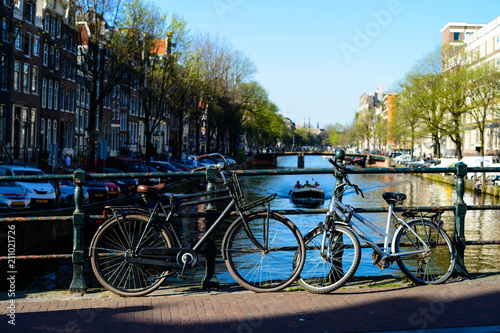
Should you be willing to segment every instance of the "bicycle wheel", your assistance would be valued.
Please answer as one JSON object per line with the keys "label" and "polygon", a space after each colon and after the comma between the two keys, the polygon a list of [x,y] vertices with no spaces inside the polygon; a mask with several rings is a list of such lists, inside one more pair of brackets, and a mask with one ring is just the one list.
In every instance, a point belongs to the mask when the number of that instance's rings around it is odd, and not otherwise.
{"label": "bicycle wheel", "polygon": [[407,223],[412,231],[402,225],[396,232],[394,236],[394,249],[395,253],[408,252],[419,250],[423,248],[423,243],[415,236],[414,232],[426,243],[429,249],[426,253],[422,253],[406,256],[398,257],[396,261],[399,267],[404,274],[413,281],[418,284],[437,284],[445,282],[453,273],[456,259],[454,253],[454,247],[449,237],[444,230],[429,220],[414,220]]}
{"label": "bicycle wheel", "polygon": [[331,292],[343,286],[355,273],[359,265],[361,257],[361,249],[359,241],[354,232],[348,228],[337,224],[334,231],[329,231],[326,235],[324,246],[325,250],[321,251],[321,247],[323,235],[322,228],[317,227],[310,231],[304,238],[306,249],[306,262],[302,271],[299,285],[309,292],[319,294]]}
{"label": "bicycle wheel", "polygon": [[111,220],[98,231],[94,241],[91,256],[91,262],[94,273],[101,284],[107,289],[121,296],[142,296],[151,292],[160,286],[165,279],[167,272],[164,267],[145,266],[127,261],[125,255],[133,255],[136,249],[145,248],[166,248],[174,246],[171,238],[164,229],[151,225],[147,226],[148,216],[131,215],[115,220]]}
{"label": "bicycle wheel", "polygon": [[255,292],[275,292],[287,287],[298,278],[303,267],[305,258],[305,248],[302,236],[297,227],[288,219],[281,215],[274,213],[269,213],[269,220],[267,212],[256,212],[245,216],[253,236],[264,249],[260,251],[255,244],[250,240],[243,222],[240,217],[229,227],[224,237],[223,246],[223,256],[229,272],[240,285]]}

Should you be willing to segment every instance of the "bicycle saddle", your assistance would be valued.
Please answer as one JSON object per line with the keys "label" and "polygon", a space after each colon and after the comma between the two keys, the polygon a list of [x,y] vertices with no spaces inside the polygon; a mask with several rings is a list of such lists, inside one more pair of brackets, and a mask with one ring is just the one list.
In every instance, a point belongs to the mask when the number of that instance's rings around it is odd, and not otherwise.
{"label": "bicycle saddle", "polygon": [[382,195],[383,199],[389,204],[393,204],[395,205],[399,203],[402,204],[406,198],[406,194],[402,193],[386,192],[385,191]]}
{"label": "bicycle saddle", "polygon": [[160,184],[152,186],[144,185],[139,185],[137,188],[137,192],[140,193],[144,193],[150,195],[157,194],[165,189],[166,189],[167,185],[166,183],[160,183]]}

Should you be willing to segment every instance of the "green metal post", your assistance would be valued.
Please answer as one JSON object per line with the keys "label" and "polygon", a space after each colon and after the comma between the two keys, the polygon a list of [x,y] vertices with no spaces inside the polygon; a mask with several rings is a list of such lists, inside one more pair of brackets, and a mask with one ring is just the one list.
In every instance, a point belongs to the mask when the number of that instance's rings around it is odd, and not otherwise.
{"label": "green metal post", "polygon": [[[205,271],[205,275],[202,280],[201,284],[203,289],[215,288],[219,288],[219,283],[216,276],[215,269],[215,262],[217,251],[215,243],[213,234],[207,241],[205,245],[205,256],[206,260]],[[215,167],[211,167],[206,170],[207,187],[207,191],[211,191],[215,190],[215,182],[217,179],[217,171]],[[212,202],[207,203],[206,217],[207,231],[215,221],[217,217],[217,213],[216,208]],[[208,198],[212,198],[209,195]]]}
{"label": "green metal post", "polygon": [[467,165],[462,162],[456,164],[456,170],[457,179],[456,183],[457,199],[455,206],[455,229],[453,241],[454,242],[456,258],[455,271],[455,276],[468,276],[468,272],[465,266],[464,255],[466,246],[465,231],[465,218],[467,207],[463,199],[465,191],[465,181],[464,179],[467,174]]}
{"label": "green metal post", "polygon": [[73,179],[76,186],[75,189],[74,199],[75,203],[75,209],[73,215],[73,254],[72,258],[73,264],[73,279],[70,286],[70,293],[86,293],[87,289],[83,274],[84,254],[83,250],[84,244],[84,212],[82,208],[84,195],[83,192],[83,185],[85,181],[85,175],[83,170],[79,169],[74,172]]}
{"label": "green metal post", "polygon": [[[345,152],[341,149],[337,149],[335,152],[335,161],[338,165],[343,166],[344,164],[345,156]],[[343,177],[342,173],[335,170],[336,186],[343,182]],[[336,196],[339,201],[343,201],[342,200],[341,190],[339,193],[335,193]]]}

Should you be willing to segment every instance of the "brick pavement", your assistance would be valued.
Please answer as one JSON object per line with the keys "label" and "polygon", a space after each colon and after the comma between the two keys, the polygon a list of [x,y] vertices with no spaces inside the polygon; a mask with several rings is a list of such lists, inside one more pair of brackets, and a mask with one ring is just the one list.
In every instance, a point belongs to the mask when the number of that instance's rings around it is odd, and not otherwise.
{"label": "brick pavement", "polygon": [[15,300],[15,326],[8,324],[10,300],[4,293],[0,301],[1,317],[0,322],[0,332],[28,332],[239,332],[356,332],[402,330],[421,330],[443,327],[467,327],[496,325],[496,332],[500,331],[500,281],[485,281],[478,283],[464,281],[437,286],[356,288],[342,289],[330,294],[317,295],[301,291],[295,291],[259,294],[246,291],[204,292],[167,294],[165,288],[145,297],[133,298],[124,298],[105,292],[95,292],[79,297],[62,292]]}

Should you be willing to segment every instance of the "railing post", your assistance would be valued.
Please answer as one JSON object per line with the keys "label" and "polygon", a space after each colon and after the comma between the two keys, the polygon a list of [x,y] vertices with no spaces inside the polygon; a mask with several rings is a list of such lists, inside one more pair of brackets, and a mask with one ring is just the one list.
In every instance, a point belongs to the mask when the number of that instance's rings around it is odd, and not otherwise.
{"label": "railing post", "polygon": [[84,254],[83,250],[84,244],[84,212],[82,208],[84,195],[83,192],[83,185],[85,181],[85,175],[83,170],[79,169],[73,173],[73,181],[76,186],[74,195],[75,209],[73,215],[73,251],[72,255],[73,269],[73,279],[70,286],[70,293],[86,293],[87,289],[83,274]]}
{"label": "railing post", "polygon": [[[345,152],[341,149],[337,149],[335,152],[335,161],[339,166],[343,166],[344,164],[345,156]],[[335,168],[334,175],[336,179],[336,187],[343,182],[343,176],[341,172],[338,172]],[[338,188],[338,192],[334,194],[337,196],[338,201],[342,201],[342,196],[341,194],[343,189]]]}
{"label": "railing post", "polygon": [[455,204],[455,229],[453,241],[454,243],[456,255],[455,276],[468,276],[468,272],[465,266],[464,255],[466,246],[465,231],[465,218],[467,206],[463,199],[465,191],[465,181],[464,179],[467,174],[467,165],[462,162],[456,163],[456,173],[457,177],[456,184],[457,200]]}
{"label": "railing post", "polygon": [[[207,241],[205,245],[205,256],[206,260],[205,269],[205,275],[202,280],[201,284],[203,289],[214,288],[219,288],[219,283],[216,276],[215,269],[215,262],[217,251],[214,239],[214,235],[212,235]],[[207,191],[211,191],[215,190],[215,182],[217,179],[217,171],[215,167],[209,167],[206,171],[207,187]],[[217,217],[217,212],[215,207],[213,203],[209,202],[206,209],[206,225],[207,231],[215,221]],[[212,196],[208,195],[209,200]]]}
{"label": "railing post", "polygon": [[296,167],[300,168],[304,168],[305,164],[305,158],[304,153],[298,153],[298,166]]}

